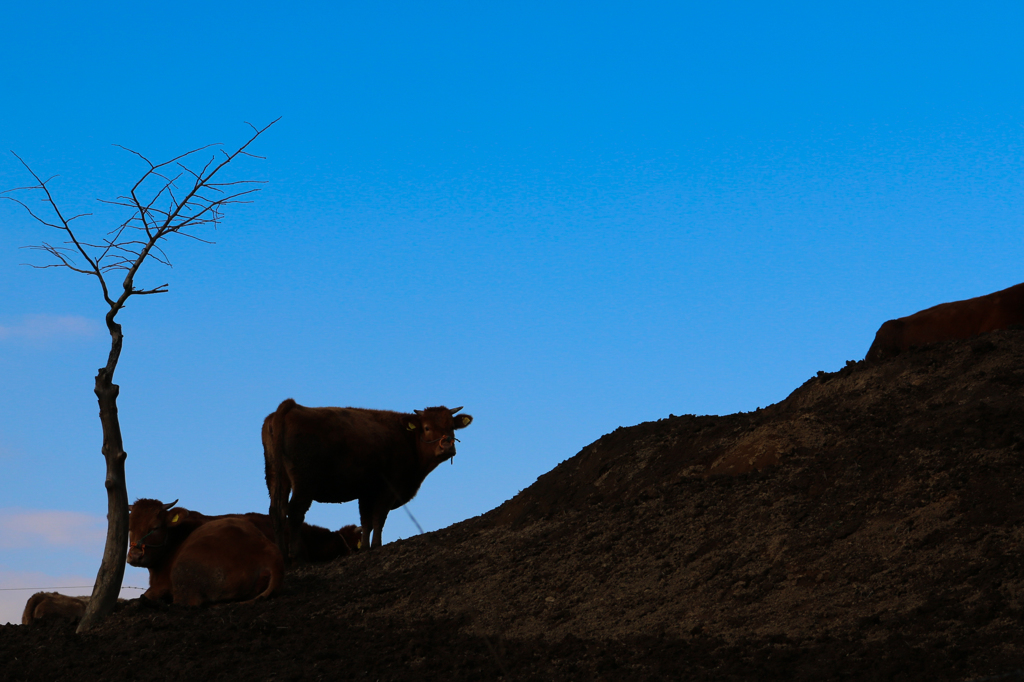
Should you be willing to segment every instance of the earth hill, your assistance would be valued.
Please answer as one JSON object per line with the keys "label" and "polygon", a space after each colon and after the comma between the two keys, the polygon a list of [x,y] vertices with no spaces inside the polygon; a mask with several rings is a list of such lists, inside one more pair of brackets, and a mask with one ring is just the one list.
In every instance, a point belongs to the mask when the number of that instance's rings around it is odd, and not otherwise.
{"label": "earth hill", "polygon": [[1024,676],[1024,331],[1011,330],[907,352],[882,363],[851,362],[837,373],[820,372],[779,403],[754,412],[722,416],[674,416],[608,433],[496,509],[458,525],[321,565],[294,568],[284,594],[262,603],[191,609],[129,601],[93,633],[79,636],[63,621],[0,628],[0,680],[318,680],[652,680],[1013,680]]}

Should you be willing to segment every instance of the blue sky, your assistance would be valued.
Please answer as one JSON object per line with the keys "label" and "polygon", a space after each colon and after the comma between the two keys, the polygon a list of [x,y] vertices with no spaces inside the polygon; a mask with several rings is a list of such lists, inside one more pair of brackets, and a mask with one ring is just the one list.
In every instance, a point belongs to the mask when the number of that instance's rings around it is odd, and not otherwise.
{"label": "blue sky", "polygon": [[[726,414],[776,403],[811,375],[863,357],[880,323],[940,302],[980,295],[1023,281],[1024,157],[1024,7],[1014,3],[658,3],[472,3],[176,4],[174,11],[124,3],[96,7],[59,3],[5,8],[0,121],[0,190],[31,183],[11,149],[43,176],[60,175],[51,187],[65,211],[95,213],[79,229],[96,236],[122,216],[95,202],[122,194],[144,169],[116,143],[160,161],[206,143],[240,144],[255,126],[283,117],[252,149],[266,159],[237,163],[231,177],[268,180],[253,204],[234,207],[206,245],[180,239],[166,244],[174,268],[147,263],[140,284],[170,283],[168,294],[133,299],[120,316],[126,342],[116,377],[130,497],[155,497],[211,513],[266,510],[259,431],[262,418],[288,396],[304,404],[411,410],[437,404],[463,405],[476,421],[460,435],[459,456],[430,476],[409,508],[426,530],[440,528],[491,509],[606,432],[671,414]],[[85,276],[24,266],[46,259],[19,247],[57,238],[9,202],[0,202],[0,371],[6,379],[0,406],[0,588],[93,580],[101,551],[105,493],[93,378],[109,349],[98,286]],[[308,520],[334,528],[357,520],[355,505],[314,505]],[[384,530],[385,542],[417,532],[405,513],[396,509]],[[18,595],[0,618],[16,619],[29,592]]]}

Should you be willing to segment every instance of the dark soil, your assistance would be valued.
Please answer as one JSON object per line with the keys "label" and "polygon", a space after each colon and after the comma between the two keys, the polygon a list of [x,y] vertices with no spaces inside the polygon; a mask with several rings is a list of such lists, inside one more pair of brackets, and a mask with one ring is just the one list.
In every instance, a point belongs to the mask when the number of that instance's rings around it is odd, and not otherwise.
{"label": "dark soil", "polygon": [[675,416],[608,433],[496,510],[452,527],[324,564],[290,570],[286,592],[262,603],[190,609],[128,601],[95,632],[80,636],[67,621],[0,627],[0,680],[598,680],[1024,680],[1024,331],[1009,331],[908,352],[882,364],[850,363],[838,373],[820,373],[777,404],[756,412],[718,417]]}

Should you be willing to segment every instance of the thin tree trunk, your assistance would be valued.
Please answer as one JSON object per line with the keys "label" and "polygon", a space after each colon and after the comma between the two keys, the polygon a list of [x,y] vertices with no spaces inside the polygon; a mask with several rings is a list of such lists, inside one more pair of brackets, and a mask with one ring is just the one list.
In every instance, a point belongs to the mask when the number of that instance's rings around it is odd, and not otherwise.
{"label": "thin tree trunk", "polygon": [[121,326],[113,321],[116,309],[107,314],[107,325],[111,335],[112,344],[107,366],[99,369],[95,381],[95,392],[98,399],[103,437],[102,452],[106,462],[106,475],[105,484],[108,501],[108,525],[105,549],[91,598],[77,630],[85,633],[112,611],[116,603],[123,580],[128,539],[128,502],[125,474],[125,458],[116,402],[120,387],[112,382],[122,343]]}
{"label": "thin tree trunk", "polygon": [[[50,254],[56,262],[33,267],[66,267],[77,273],[96,277],[109,307],[105,323],[111,336],[111,347],[106,366],[98,370],[94,389],[98,399],[103,438],[102,451],[106,464],[105,484],[108,500],[108,527],[105,548],[92,595],[77,632],[89,631],[114,609],[123,580],[128,539],[128,501],[125,477],[125,459],[116,401],[120,389],[113,381],[123,339],[120,325],[114,320],[130,296],[166,293],[169,284],[139,288],[134,287],[134,277],[148,256],[166,265],[171,265],[158,243],[172,234],[202,240],[194,232],[202,226],[219,224],[226,205],[249,202],[247,196],[260,190],[249,180],[213,182],[219,172],[238,157],[255,157],[246,149],[279,118],[259,130],[252,125],[253,135],[232,153],[225,152],[218,163],[216,154],[196,171],[189,167],[188,157],[214,145],[200,147],[158,164],[125,147],[149,166],[127,195],[105,203],[129,208],[134,213],[98,243],[82,242],[75,236],[71,223],[87,213],[65,218],[48,187],[49,180],[43,179],[15,154],[38,184],[15,189],[42,192],[54,218],[47,218],[37,214],[25,203],[4,193],[3,199],[11,199],[24,208],[32,218],[43,225],[64,231],[69,239],[57,247],[47,243],[30,247]],[[125,271],[122,289],[116,299],[108,288],[105,275]],[[178,178],[186,182],[179,193]],[[167,168],[179,169],[167,175]]]}

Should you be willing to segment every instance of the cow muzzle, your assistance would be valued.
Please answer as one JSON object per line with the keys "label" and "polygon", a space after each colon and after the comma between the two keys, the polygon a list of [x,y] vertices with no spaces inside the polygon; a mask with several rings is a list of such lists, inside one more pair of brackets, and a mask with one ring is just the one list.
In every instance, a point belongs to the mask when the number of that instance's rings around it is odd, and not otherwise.
{"label": "cow muzzle", "polygon": [[436,453],[438,457],[447,458],[454,457],[455,453],[455,443],[458,439],[446,436],[441,438],[438,444]]}
{"label": "cow muzzle", "polygon": [[129,565],[135,566],[139,566],[144,556],[144,550],[140,548],[131,547],[128,552],[126,560]]}
{"label": "cow muzzle", "polygon": [[450,450],[452,457],[454,454],[455,443],[459,439],[446,435],[431,441],[424,441],[425,446],[435,444],[435,456],[440,457],[446,455]]}
{"label": "cow muzzle", "polygon": [[134,566],[142,565],[142,563],[145,558],[145,553],[147,546],[156,547],[161,547],[167,543],[166,537],[161,543],[155,543],[151,542],[147,544],[144,542],[149,536],[154,534],[159,529],[152,529],[138,540],[134,542],[129,542],[129,549],[127,557],[127,563]]}

